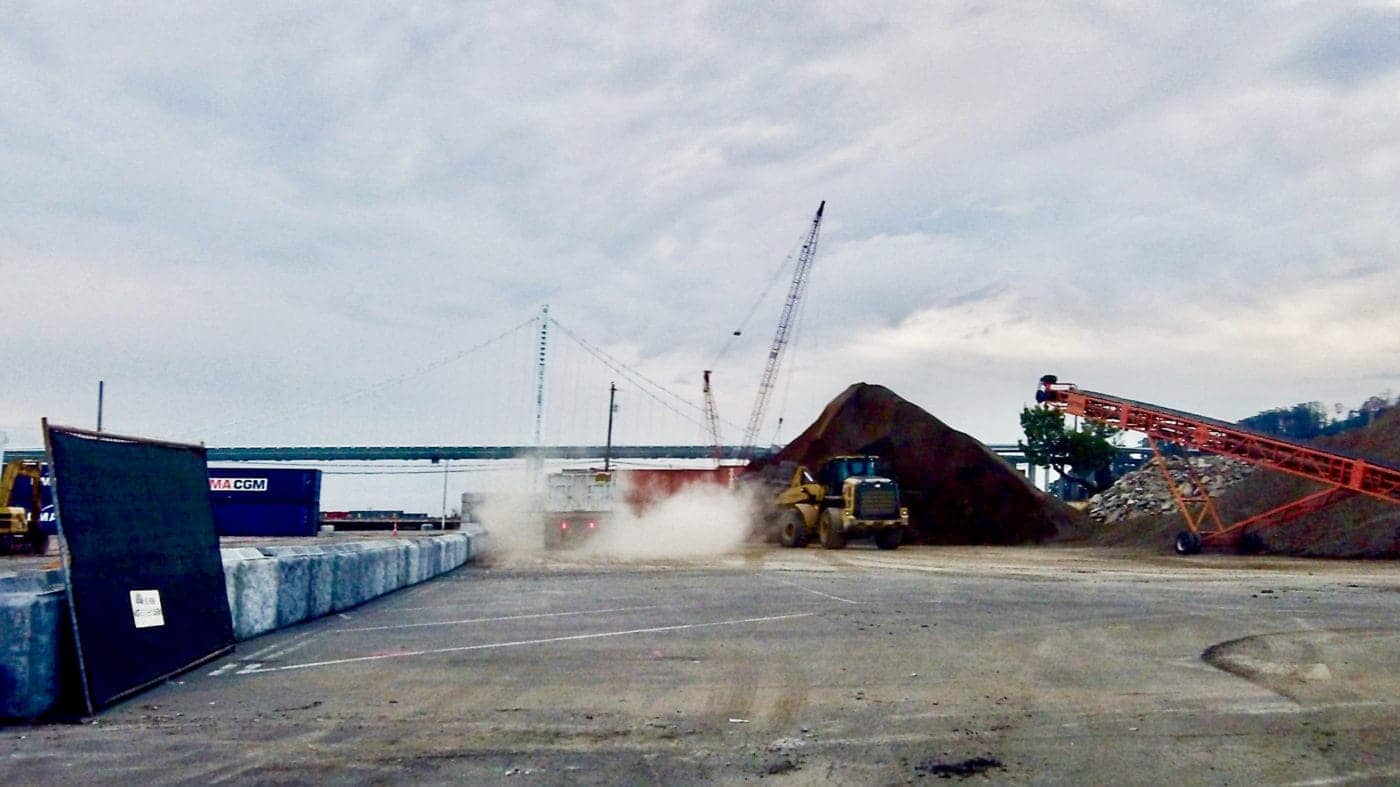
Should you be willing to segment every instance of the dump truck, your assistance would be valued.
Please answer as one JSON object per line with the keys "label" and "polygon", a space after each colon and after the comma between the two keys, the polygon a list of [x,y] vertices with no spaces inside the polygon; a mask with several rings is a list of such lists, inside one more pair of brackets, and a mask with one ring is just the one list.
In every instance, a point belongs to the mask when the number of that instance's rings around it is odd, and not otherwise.
{"label": "dump truck", "polygon": [[47,545],[47,535],[41,528],[41,518],[43,514],[43,474],[39,463],[25,460],[13,460],[6,463],[0,471],[0,553],[15,551],[28,551],[43,555]]}
{"label": "dump truck", "polygon": [[613,474],[608,471],[573,469],[550,474],[547,478],[543,506],[543,521],[544,543],[547,548],[561,548],[580,544],[596,535],[612,516],[614,501]]}
{"label": "dump truck", "polygon": [[882,461],[878,456],[838,456],[824,462],[815,478],[805,466],[795,467],[788,487],[777,493],[779,543],[787,547],[803,548],[815,536],[825,549],[842,549],[850,538],[869,537],[882,550],[897,549],[903,541],[909,522],[908,508],[903,505],[897,481],[882,474]]}

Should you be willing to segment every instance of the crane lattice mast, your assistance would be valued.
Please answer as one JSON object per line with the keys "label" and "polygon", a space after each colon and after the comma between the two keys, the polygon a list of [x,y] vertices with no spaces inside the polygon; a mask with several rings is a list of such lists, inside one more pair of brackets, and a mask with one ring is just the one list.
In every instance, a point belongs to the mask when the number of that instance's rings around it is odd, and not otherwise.
{"label": "crane lattice mast", "polygon": [[799,254],[793,277],[769,353],[768,359],[742,443],[742,458],[751,458],[781,362],[797,312],[797,307],[804,293],[810,269],[815,257],[825,201],[821,201]]}
{"label": "crane lattice mast", "polygon": [[703,370],[703,388],[705,415],[710,438],[713,446],[713,456],[717,464],[723,459],[723,445],[721,439],[716,403],[713,395],[710,378],[711,370]]}

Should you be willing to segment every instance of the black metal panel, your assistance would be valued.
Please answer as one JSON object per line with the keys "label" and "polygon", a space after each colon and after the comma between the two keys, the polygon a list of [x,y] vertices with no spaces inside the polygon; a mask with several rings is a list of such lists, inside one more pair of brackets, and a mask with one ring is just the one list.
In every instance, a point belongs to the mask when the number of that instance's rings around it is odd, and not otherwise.
{"label": "black metal panel", "polygon": [[[202,447],[144,441],[45,425],[45,432],[54,480],[59,532],[65,543],[69,595],[89,712],[100,708],[185,669],[229,651],[234,643],[221,560],[210,507],[205,454]],[[158,616],[149,603],[159,600]]]}

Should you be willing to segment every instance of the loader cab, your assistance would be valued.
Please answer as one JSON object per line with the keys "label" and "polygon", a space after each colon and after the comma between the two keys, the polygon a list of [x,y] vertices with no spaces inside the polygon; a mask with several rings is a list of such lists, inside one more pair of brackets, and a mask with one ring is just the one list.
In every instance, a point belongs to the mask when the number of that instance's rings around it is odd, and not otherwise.
{"label": "loader cab", "polygon": [[829,494],[838,494],[845,480],[852,477],[867,477],[880,475],[879,461],[878,457],[870,456],[841,456],[829,460],[823,468],[821,482],[826,488]]}

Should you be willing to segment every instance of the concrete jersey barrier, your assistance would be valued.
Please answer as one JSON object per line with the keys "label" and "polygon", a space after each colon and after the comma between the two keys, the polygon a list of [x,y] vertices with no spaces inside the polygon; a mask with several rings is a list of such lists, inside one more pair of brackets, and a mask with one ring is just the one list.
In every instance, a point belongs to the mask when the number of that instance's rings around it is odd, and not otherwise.
{"label": "concrete jersey barrier", "polygon": [[[485,531],[470,528],[458,533],[437,536],[305,546],[238,547],[220,550],[235,639],[241,641],[287,626],[350,608],[390,592],[426,580],[456,568],[480,555],[486,547]],[[33,719],[54,710],[66,691],[74,690],[61,663],[71,649],[71,626],[61,570],[0,575],[0,719]]]}

